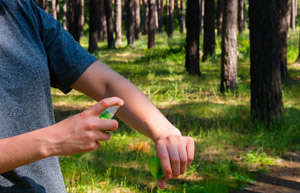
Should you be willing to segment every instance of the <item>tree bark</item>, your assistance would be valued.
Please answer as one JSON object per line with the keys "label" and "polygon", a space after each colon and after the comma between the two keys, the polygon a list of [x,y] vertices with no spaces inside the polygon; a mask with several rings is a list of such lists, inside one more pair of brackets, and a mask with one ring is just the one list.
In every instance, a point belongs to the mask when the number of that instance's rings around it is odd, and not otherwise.
{"label": "tree bark", "polygon": [[253,119],[261,121],[267,125],[270,125],[276,118],[280,117],[283,111],[282,94],[282,87],[280,71],[280,49],[279,18],[279,13],[278,0],[258,0],[260,1],[249,0],[249,7],[250,29],[250,53],[251,65],[250,69],[251,75],[251,115]]}
{"label": "tree bark", "polygon": [[156,0],[157,7],[158,23],[158,32],[161,33],[163,32],[163,0]]}
{"label": "tree bark", "polygon": [[180,33],[184,33],[185,25],[185,13],[184,4],[184,0],[178,0],[178,4],[179,16],[180,29]]}
{"label": "tree bark", "polygon": [[204,3],[205,8],[204,19],[204,32],[203,51],[203,56],[202,60],[205,61],[206,61],[207,58],[215,53],[215,5],[214,0],[205,0]]}
{"label": "tree bark", "polygon": [[107,27],[106,20],[107,22],[106,18],[105,9],[104,0],[101,0],[99,5],[99,9],[98,14],[100,15],[99,18],[100,18],[98,26],[99,26],[98,29],[98,41],[105,41],[103,40],[107,39]]}
{"label": "tree bark", "polygon": [[143,35],[148,34],[148,24],[149,14],[149,10],[148,1],[150,0],[143,0],[143,24],[142,33],[145,34]]}
{"label": "tree bark", "polygon": [[155,20],[156,4],[155,5],[156,1],[154,0],[149,0],[149,18],[148,35],[148,47],[149,49],[153,47],[154,47],[155,43],[155,33],[156,29]]}
{"label": "tree bark", "polygon": [[56,0],[51,0],[51,13],[55,20],[56,18],[57,20],[57,13],[56,4]]}
{"label": "tree bark", "polygon": [[64,29],[67,30],[67,0],[63,0],[62,15],[62,20]]}
{"label": "tree bark", "polygon": [[135,0],[127,0],[125,1],[126,17],[126,35],[129,47],[135,48],[134,42],[135,36],[134,31],[135,33],[135,25],[134,21],[135,17],[134,11],[135,13]]}
{"label": "tree bark", "polygon": [[111,0],[104,0],[104,5],[106,18],[107,30],[107,35],[108,47],[109,49],[113,49],[115,48],[114,41],[114,31],[113,24],[112,11],[112,7]]}
{"label": "tree bark", "polygon": [[189,0],[187,1],[186,22],[187,33],[186,38],[186,57],[185,66],[188,73],[198,75],[200,76],[199,55],[199,47],[200,29],[199,27],[201,23],[200,17],[201,19],[200,6],[201,6],[199,0]]}
{"label": "tree bark", "polygon": [[88,51],[92,53],[97,52],[98,48],[98,29],[99,31],[98,26],[100,18],[98,17],[101,16],[97,13],[100,6],[99,4],[101,0],[89,0],[89,46]]}
{"label": "tree bark", "polygon": [[223,28],[222,35],[222,59],[221,76],[221,80],[220,91],[223,93],[229,91],[235,91],[237,87],[237,30],[238,4],[237,0],[227,0],[224,2],[223,15],[223,25],[222,30]]}
{"label": "tree bark", "polygon": [[69,1],[68,16],[68,28],[69,32],[73,35],[74,39],[79,42],[82,30],[81,21],[81,0],[71,0],[73,1]]}
{"label": "tree bark", "polygon": [[280,9],[279,13],[280,17],[280,26],[279,30],[280,34],[280,61],[281,77],[282,81],[283,81],[287,80],[288,76],[287,63],[287,39],[289,28],[290,16],[291,0],[279,0],[280,4]]}
{"label": "tree bark", "polygon": [[116,0],[116,43],[115,41],[116,47],[120,47],[122,44],[122,1],[120,0]]}
{"label": "tree bark", "polygon": [[169,38],[171,38],[173,34],[174,22],[174,0],[167,0],[167,34]]}
{"label": "tree bark", "polygon": [[245,0],[238,0],[238,28],[240,33],[242,33],[244,31],[245,25]]}
{"label": "tree bark", "polygon": [[290,26],[293,30],[294,32],[296,29],[296,19],[298,12],[298,0],[292,0],[291,5],[291,17]]}
{"label": "tree bark", "polygon": [[204,11],[205,13],[204,6],[204,0],[200,0],[199,4],[200,2],[200,26],[199,24],[200,31],[200,35],[201,35],[204,25]]}
{"label": "tree bark", "polygon": [[222,28],[223,16],[224,0],[218,0],[217,11],[217,33],[218,35],[222,35]]}
{"label": "tree bark", "polygon": [[139,40],[140,26],[141,21],[140,18],[140,0],[135,0],[135,39],[138,40]]}
{"label": "tree bark", "polygon": [[84,27],[85,21],[84,10],[85,2],[86,1],[82,0],[80,2],[81,11],[80,9],[80,22],[81,32],[81,36],[82,36],[84,32]]}

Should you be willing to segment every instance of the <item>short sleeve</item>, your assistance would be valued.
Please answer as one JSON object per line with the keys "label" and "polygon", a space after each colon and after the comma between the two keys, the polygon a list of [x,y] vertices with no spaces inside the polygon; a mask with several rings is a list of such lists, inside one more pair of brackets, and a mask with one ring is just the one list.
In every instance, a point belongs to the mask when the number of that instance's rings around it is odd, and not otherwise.
{"label": "short sleeve", "polygon": [[71,34],[64,30],[60,23],[56,20],[49,14],[39,8],[34,4],[37,10],[39,17],[41,29],[40,28],[41,39],[44,45],[47,54],[48,60],[48,64],[50,72],[51,84],[52,87],[58,88],[65,93],[67,93],[71,90],[71,86],[89,66],[97,60],[97,59],[82,47],[78,42],[74,40]]}

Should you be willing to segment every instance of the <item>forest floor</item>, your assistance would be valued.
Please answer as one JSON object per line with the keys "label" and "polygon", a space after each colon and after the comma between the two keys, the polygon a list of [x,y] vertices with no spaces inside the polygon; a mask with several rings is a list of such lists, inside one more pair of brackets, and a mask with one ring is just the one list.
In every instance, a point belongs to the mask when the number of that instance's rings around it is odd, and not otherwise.
{"label": "forest floor", "polygon": [[300,191],[300,152],[291,152],[285,154],[284,157],[278,165],[269,168],[268,172],[262,175],[256,179],[256,183],[246,188],[242,191],[236,192],[237,193],[299,193]]}

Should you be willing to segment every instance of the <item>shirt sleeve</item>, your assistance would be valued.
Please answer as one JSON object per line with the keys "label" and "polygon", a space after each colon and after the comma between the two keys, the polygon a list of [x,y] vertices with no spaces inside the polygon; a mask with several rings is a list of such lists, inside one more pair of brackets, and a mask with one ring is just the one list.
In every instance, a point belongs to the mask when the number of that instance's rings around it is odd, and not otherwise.
{"label": "shirt sleeve", "polygon": [[71,86],[89,66],[97,60],[97,59],[83,48],[78,42],[73,39],[72,35],[65,31],[61,24],[50,15],[36,5],[34,4],[38,14],[40,22],[40,29],[41,39],[44,45],[47,54],[48,60],[48,64],[50,72],[51,84],[52,87],[58,88],[65,93],[67,93],[71,90]]}

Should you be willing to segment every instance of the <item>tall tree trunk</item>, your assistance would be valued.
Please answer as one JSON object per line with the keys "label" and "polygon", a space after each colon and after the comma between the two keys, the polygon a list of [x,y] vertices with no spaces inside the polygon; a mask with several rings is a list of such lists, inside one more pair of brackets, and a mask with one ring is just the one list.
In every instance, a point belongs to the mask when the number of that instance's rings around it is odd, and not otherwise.
{"label": "tall tree trunk", "polygon": [[125,1],[126,17],[126,35],[129,47],[135,48],[134,41],[135,37],[134,31],[135,33],[135,21],[134,23],[135,16],[134,11],[135,13],[135,0],[127,0]]}
{"label": "tall tree trunk", "polygon": [[73,35],[74,39],[79,42],[80,40],[81,33],[82,29],[81,24],[81,0],[71,0],[73,1],[69,1],[68,18],[68,28],[69,32]]}
{"label": "tall tree trunk", "polygon": [[290,26],[293,30],[294,32],[296,29],[296,19],[298,12],[298,0],[292,0],[291,5],[291,17]]}
{"label": "tall tree trunk", "polygon": [[52,0],[51,3],[51,13],[54,18],[57,19],[57,13],[56,4],[56,0]]}
{"label": "tall tree trunk", "polygon": [[82,36],[84,32],[84,27],[85,21],[84,10],[85,2],[86,1],[82,0],[80,2],[81,11],[80,9],[80,20],[81,32],[81,36]]}
{"label": "tall tree trunk", "polygon": [[218,0],[217,11],[217,33],[218,35],[222,35],[222,28],[223,16],[224,0]]}
{"label": "tall tree trunk", "polygon": [[204,6],[204,0],[199,0],[200,12],[200,26],[199,24],[200,31],[200,35],[201,37],[202,30],[204,26],[204,11],[205,13]]}
{"label": "tall tree trunk", "polygon": [[199,26],[201,25],[201,21],[200,19],[201,15],[200,10],[200,5],[201,7],[199,0],[189,0],[187,1],[186,22],[187,31],[186,40],[186,58],[185,65],[187,72],[191,74],[200,75],[199,57],[199,46],[200,30]]}
{"label": "tall tree trunk", "polygon": [[98,29],[98,41],[105,41],[103,40],[107,39],[107,26],[106,21],[107,21],[106,19],[104,0],[101,0],[99,5],[99,9],[98,14],[100,15],[99,18],[100,18],[98,26],[99,26]]}
{"label": "tall tree trunk", "polygon": [[220,91],[223,93],[229,90],[234,91],[236,90],[237,86],[237,19],[238,15],[237,11],[238,7],[238,3],[237,0],[226,0],[224,3],[223,16],[222,39],[222,61],[221,76],[221,80]]}
{"label": "tall tree trunk", "polygon": [[100,18],[99,19],[100,14],[98,12],[100,5],[99,6],[101,0],[89,0],[89,46],[88,51],[92,53],[97,51],[98,49],[98,43],[97,45],[98,39],[98,26]]}
{"label": "tall tree trunk", "polygon": [[149,0],[149,18],[148,35],[148,48],[150,48],[154,47],[155,43],[155,33],[156,29],[155,20],[156,4],[156,1],[154,0]]}
{"label": "tall tree trunk", "polygon": [[114,31],[113,24],[112,11],[112,7],[111,0],[103,0],[105,1],[104,3],[106,19],[107,29],[107,35],[108,47],[109,49],[113,49],[115,47],[114,42]]}
{"label": "tall tree trunk", "polygon": [[116,0],[116,43],[115,43],[117,47],[120,47],[122,44],[122,1],[120,0]]}
{"label": "tall tree trunk", "polygon": [[67,0],[63,0],[62,13],[62,20],[64,29],[67,30]]}
{"label": "tall tree trunk", "polygon": [[280,36],[280,61],[281,77],[282,81],[283,81],[287,80],[288,76],[287,65],[287,39],[289,28],[290,16],[291,0],[279,0],[280,4],[280,9],[279,13],[280,17],[280,30],[279,28]]}
{"label": "tall tree trunk", "polygon": [[283,111],[282,94],[282,87],[280,71],[280,49],[279,18],[279,13],[278,0],[258,0],[260,1],[249,0],[249,7],[250,31],[250,49],[251,69],[250,67],[251,75],[251,115],[253,119],[263,121],[265,124],[270,125],[274,119],[280,117]]}
{"label": "tall tree trunk", "polygon": [[156,0],[157,7],[158,23],[158,32],[161,33],[163,32],[163,0]]}
{"label": "tall tree trunk", "polygon": [[167,33],[168,37],[172,37],[173,33],[174,23],[174,0],[167,0]]}
{"label": "tall tree trunk", "polygon": [[148,1],[150,0],[143,0],[143,24],[142,33],[145,34],[143,35],[148,34],[148,24],[149,14],[149,10]]}
{"label": "tall tree trunk", "polygon": [[180,29],[180,33],[184,33],[185,25],[185,13],[184,4],[184,0],[178,0],[179,15]]}
{"label": "tall tree trunk", "polygon": [[140,0],[135,0],[135,39],[138,40],[139,40],[140,26],[141,21],[140,18]]}
{"label": "tall tree trunk", "polygon": [[245,0],[238,0],[238,28],[240,33],[244,31],[245,25],[245,4],[246,4]]}
{"label": "tall tree trunk", "polygon": [[205,0],[204,2],[205,6],[204,23],[204,33],[203,52],[203,56],[202,60],[205,61],[206,61],[207,57],[213,55],[215,52],[215,9],[215,5],[214,0]]}

